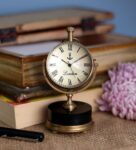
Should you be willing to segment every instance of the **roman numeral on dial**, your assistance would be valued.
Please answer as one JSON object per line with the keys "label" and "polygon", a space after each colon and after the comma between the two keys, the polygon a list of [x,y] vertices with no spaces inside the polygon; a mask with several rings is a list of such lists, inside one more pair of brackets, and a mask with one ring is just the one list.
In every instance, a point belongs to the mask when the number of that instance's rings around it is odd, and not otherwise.
{"label": "roman numeral on dial", "polygon": [[61,76],[58,81],[58,82],[62,83],[64,79],[63,76]]}
{"label": "roman numeral on dial", "polygon": [[72,43],[69,43],[68,46],[68,50],[72,50]]}
{"label": "roman numeral on dial", "polygon": [[55,77],[58,73],[57,69],[56,71],[55,69],[52,73],[52,76]]}
{"label": "roman numeral on dial", "polygon": [[90,75],[86,72],[84,71],[83,71],[83,74],[86,76]]}
{"label": "roman numeral on dial", "polygon": [[81,81],[78,77],[77,79],[80,84]]}
{"label": "roman numeral on dial", "polygon": [[49,66],[56,66],[56,63],[51,63],[53,64],[49,64]]}
{"label": "roman numeral on dial", "polygon": [[53,54],[52,55],[52,56],[57,58],[59,57]]}
{"label": "roman numeral on dial", "polygon": [[90,63],[84,63],[85,68],[86,67],[90,67],[91,66]]}
{"label": "roman numeral on dial", "polygon": [[61,47],[59,47],[59,48],[62,54],[64,51],[62,47]]}
{"label": "roman numeral on dial", "polygon": [[79,52],[80,48],[80,46],[77,51],[77,54]]}
{"label": "roman numeral on dial", "polygon": [[69,86],[73,85],[72,84],[71,80],[69,78],[68,81]]}

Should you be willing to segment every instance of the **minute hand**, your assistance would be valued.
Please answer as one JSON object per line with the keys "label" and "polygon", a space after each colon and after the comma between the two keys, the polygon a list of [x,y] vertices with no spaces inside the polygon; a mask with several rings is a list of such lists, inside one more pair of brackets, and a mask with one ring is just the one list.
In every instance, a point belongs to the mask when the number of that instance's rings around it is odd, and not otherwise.
{"label": "minute hand", "polygon": [[88,54],[86,54],[84,55],[78,59],[74,61],[71,65],[84,58],[88,56]]}

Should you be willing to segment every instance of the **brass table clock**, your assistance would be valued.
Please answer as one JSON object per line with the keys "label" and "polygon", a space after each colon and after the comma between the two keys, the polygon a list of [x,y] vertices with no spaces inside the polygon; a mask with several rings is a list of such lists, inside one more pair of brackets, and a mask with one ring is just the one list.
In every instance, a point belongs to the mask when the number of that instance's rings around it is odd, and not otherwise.
{"label": "brass table clock", "polygon": [[55,102],[51,104],[48,106],[47,115],[47,120],[46,124],[47,128],[52,130],[56,132],[68,133],[81,132],[87,130],[92,122],[92,108],[89,104],[79,101],[72,101],[72,98],[73,94],[83,90],[88,87],[93,80],[95,76],[97,64],[95,62],[87,48],[86,48],[75,39],[73,37],[74,28],[72,27],[67,28],[68,34],[68,40],[63,42],[54,48],[43,62],[43,70],[44,76],[49,85],[54,89],[60,92],[61,93],[65,93],[67,97],[67,101],[61,101]]}

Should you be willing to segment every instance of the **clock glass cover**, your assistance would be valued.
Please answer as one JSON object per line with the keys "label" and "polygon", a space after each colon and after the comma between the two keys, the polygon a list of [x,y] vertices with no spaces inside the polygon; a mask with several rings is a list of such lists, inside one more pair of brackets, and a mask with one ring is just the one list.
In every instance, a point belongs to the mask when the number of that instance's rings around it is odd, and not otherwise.
{"label": "clock glass cover", "polygon": [[50,52],[47,58],[46,63],[47,74],[51,81],[53,81],[57,86],[68,89],[80,87],[86,83],[91,75],[92,70],[92,66],[93,60],[90,54],[86,48],[82,45],[77,42],[72,42],[68,41],[60,44],[58,46],[54,48],[54,50]]}

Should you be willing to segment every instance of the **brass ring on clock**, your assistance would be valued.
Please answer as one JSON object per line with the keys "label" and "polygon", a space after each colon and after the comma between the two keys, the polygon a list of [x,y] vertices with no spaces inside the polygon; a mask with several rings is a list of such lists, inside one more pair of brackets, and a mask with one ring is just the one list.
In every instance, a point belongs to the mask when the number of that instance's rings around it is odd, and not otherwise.
{"label": "brass ring on clock", "polygon": [[86,124],[73,126],[64,126],[56,124],[50,123],[52,122],[47,121],[46,123],[46,127],[54,132],[54,131],[62,133],[72,133],[83,132],[89,130],[89,129],[92,123],[93,125],[93,122],[90,122]]}
{"label": "brass ring on clock", "polygon": [[[82,102],[78,101],[74,101],[77,107],[72,111],[70,112],[62,107],[65,102],[66,101],[61,101],[53,103],[48,106],[47,115],[47,124],[46,122],[47,127],[54,130],[54,129],[58,129],[59,130],[58,133],[61,130],[66,129],[71,130],[69,131],[64,131],[66,132],[70,132],[74,131],[78,132],[78,131],[80,132],[85,130],[88,129],[88,125],[92,122],[92,108],[89,104]],[[63,129],[62,128],[63,126]]]}

